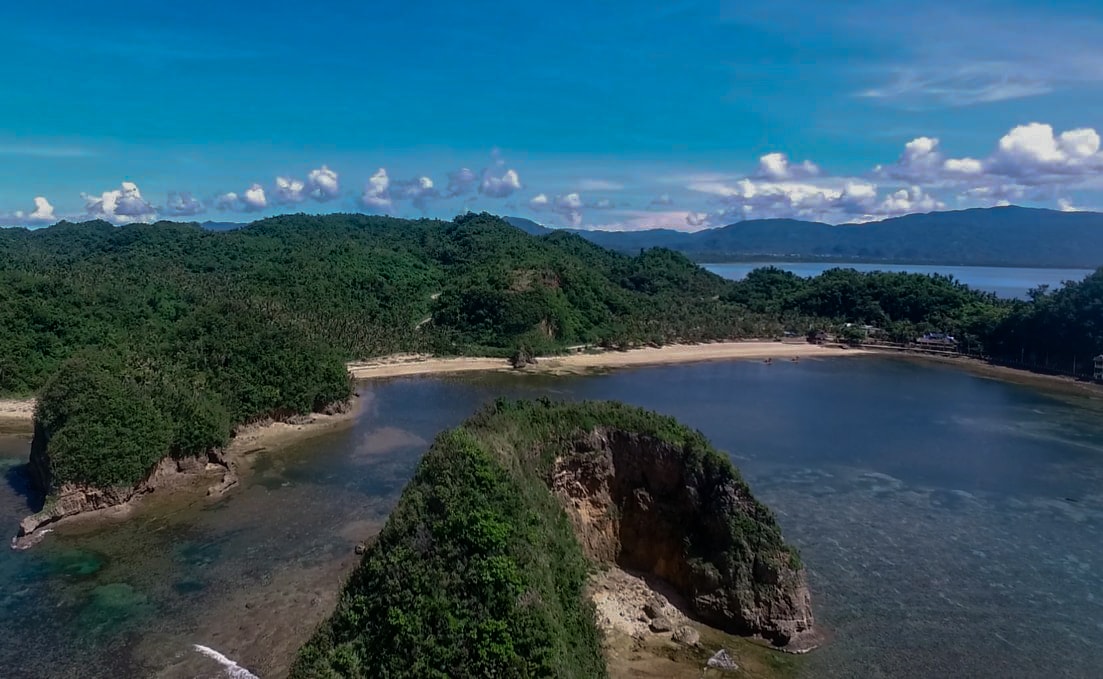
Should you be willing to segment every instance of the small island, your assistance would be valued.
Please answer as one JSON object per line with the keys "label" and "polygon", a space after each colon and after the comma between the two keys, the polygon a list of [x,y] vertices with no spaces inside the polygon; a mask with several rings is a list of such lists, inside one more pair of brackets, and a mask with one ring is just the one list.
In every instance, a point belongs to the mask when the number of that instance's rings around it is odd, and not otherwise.
{"label": "small island", "polygon": [[383,529],[345,585],[335,612],[300,652],[292,677],[608,677],[603,634],[593,605],[594,585],[607,570],[620,568],[669,586],[684,602],[681,616],[690,623],[677,629],[649,604],[652,631],[695,649],[687,658],[700,669],[720,650],[699,643],[697,626],[758,638],[777,648],[801,652],[818,644],[804,568],[795,549],[785,544],[772,513],[754,498],[735,467],[700,434],[667,417],[612,402],[557,403],[545,400],[516,402],[499,400],[456,429],[438,435]]}

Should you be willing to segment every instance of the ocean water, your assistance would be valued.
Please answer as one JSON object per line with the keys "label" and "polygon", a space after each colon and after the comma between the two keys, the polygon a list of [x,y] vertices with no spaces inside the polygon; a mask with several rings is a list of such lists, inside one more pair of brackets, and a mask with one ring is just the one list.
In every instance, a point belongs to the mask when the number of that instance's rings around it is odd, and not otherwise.
{"label": "ocean water", "polygon": [[[125,522],[63,527],[29,551],[0,553],[0,677],[225,677],[228,665],[195,648],[198,644],[263,679],[281,676],[297,643],[332,606],[332,596],[355,559],[351,549],[381,524],[432,438],[496,396],[623,400],[676,416],[707,435],[736,462],[757,495],[774,509],[787,538],[799,546],[809,571],[817,617],[831,635],[831,642],[801,661],[807,677],[1095,677],[1103,660],[1103,404],[881,356],[793,362],[722,362],[634,369],[587,376],[501,375],[406,378],[360,385],[366,408],[354,425],[278,452],[262,453],[240,488],[220,500],[150,501]],[[0,460],[8,482],[0,490],[0,521],[13,528],[26,507],[17,469],[27,441],[0,441]]]}
{"label": "ocean water", "polygon": [[851,263],[805,262],[741,263],[703,264],[704,268],[723,277],[735,280],[741,280],[754,269],[770,266],[775,266],[803,277],[814,277],[831,268],[851,268],[861,272],[882,271],[950,275],[960,282],[978,290],[995,293],[999,297],[1010,299],[1026,299],[1028,291],[1041,285],[1048,285],[1051,289],[1058,288],[1066,280],[1078,281],[1093,272],[1085,269],[1053,269],[932,265],[906,265]]}

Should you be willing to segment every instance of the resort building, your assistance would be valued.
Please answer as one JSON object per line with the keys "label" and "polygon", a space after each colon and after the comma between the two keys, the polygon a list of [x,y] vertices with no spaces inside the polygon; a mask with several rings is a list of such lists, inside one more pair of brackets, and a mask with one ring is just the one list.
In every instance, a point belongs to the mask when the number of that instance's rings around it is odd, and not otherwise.
{"label": "resort building", "polygon": [[1094,374],[1093,376],[1095,381],[1103,382],[1103,354],[1095,357],[1094,360]]}

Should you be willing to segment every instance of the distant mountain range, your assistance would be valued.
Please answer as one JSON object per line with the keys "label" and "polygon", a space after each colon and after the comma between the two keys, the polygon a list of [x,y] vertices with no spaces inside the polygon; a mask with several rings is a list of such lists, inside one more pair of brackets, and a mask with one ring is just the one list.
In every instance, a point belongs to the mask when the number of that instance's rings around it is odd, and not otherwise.
{"label": "distant mountain range", "polygon": [[224,222],[206,221],[200,224],[201,228],[211,231],[232,231],[248,225],[246,223]]}
{"label": "distant mountain range", "polygon": [[[642,248],[664,247],[679,251],[700,262],[792,260],[955,265],[1090,268],[1103,267],[1103,214],[1090,212],[1062,212],[1013,206],[916,214],[871,223],[832,225],[823,223],[784,219],[751,220],[690,233],[668,229],[629,231],[569,230],[597,244],[620,251],[635,252]],[[537,236],[553,230],[525,218],[505,217],[513,226]]]}

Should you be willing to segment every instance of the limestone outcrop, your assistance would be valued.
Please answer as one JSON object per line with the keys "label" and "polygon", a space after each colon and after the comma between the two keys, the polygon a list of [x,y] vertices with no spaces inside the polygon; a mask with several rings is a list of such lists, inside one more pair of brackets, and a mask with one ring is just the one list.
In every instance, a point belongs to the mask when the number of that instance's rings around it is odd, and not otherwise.
{"label": "limestone outcrop", "polygon": [[782,541],[771,512],[751,495],[748,488],[728,465],[711,464],[696,451],[652,436],[601,427],[576,438],[571,449],[555,458],[549,484],[566,509],[584,552],[593,560],[655,575],[669,583],[685,598],[691,610],[685,612],[705,623],[735,634],[761,637],[779,647],[799,653],[818,645],[809,591],[801,561]]}
{"label": "limestone outcrop", "polygon": [[42,527],[68,517],[124,505],[141,496],[178,482],[184,477],[208,472],[212,468],[223,472],[223,483],[236,480],[222,449],[213,449],[207,453],[207,460],[197,457],[175,458],[165,457],[151,469],[144,479],[132,486],[97,487],[87,484],[65,483],[55,487],[47,451],[49,437],[37,421],[27,469],[35,487],[48,496],[41,510],[24,518],[20,523],[16,539],[18,541],[29,536]]}

